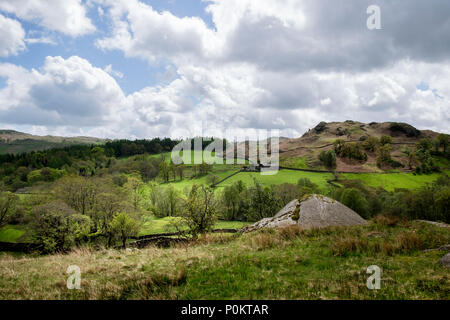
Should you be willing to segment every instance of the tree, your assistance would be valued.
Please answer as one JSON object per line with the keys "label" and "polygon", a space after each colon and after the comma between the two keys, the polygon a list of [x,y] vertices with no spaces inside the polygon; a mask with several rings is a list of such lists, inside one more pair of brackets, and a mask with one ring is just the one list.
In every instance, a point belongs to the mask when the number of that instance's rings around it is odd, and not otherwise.
{"label": "tree", "polygon": [[416,155],[419,161],[420,161],[420,165],[416,167],[416,171],[419,173],[431,173],[431,172],[436,170],[437,169],[434,164],[431,154],[431,152],[433,145],[431,140],[427,138],[426,138],[419,140],[419,141],[416,145]]}
{"label": "tree", "polygon": [[156,216],[160,217],[173,216],[178,216],[180,209],[180,193],[173,186],[169,185],[168,187],[156,186],[152,186],[150,193],[150,200],[153,207],[153,211]]}
{"label": "tree", "polygon": [[417,159],[415,152],[413,152],[410,148],[406,147],[402,149],[402,153],[406,155],[407,157],[407,165],[410,171],[411,169],[412,171],[413,166],[416,165]]}
{"label": "tree", "polygon": [[380,143],[383,147],[384,146],[388,144],[392,144],[393,140],[391,136],[387,135],[382,135],[380,139]]}
{"label": "tree", "polygon": [[221,201],[223,216],[224,218],[232,221],[239,219],[244,219],[248,220],[248,216],[247,216],[249,204],[248,197],[248,191],[244,183],[240,180],[230,185],[225,187],[221,195]]}
{"label": "tree", "polygon": [[107,246],[111,247],[114,237],[114,234],[112,226],[112,222],[117,213],[123,209],[123,206],[119,198],[116,193],[102,193],[98,195],[97,202],[94,209],[96,213],[95,216],[97,228],[96,229],[107,238]]}
{"label": "tree", "polygon": [[176,166],[176,171],[178,175],[180,180],[183,180],[184,176],[184,172],[186,167],[185,166],[184,164],[181,164]]}
{"label": "tree", "polygon": [[135,210],[139,210],[138,209],[143,198],[143,194],[144,190],[142,189],[143,185],[142,181],[138,178],[134,177],[130,177],[125,185],[125,187],[129,192],[133,206]]}
{"label": "tree", "polygon": [[436,139],[437,139],[438,145],[443,148],[443,151],[445,154],[450,143],[449,138],[450,136],[447,134],[439,134]]}
{"label": "tree", "polygon": [[287,183],[283,183],[275,188],[275,195],[277,199],[277,200],[283,207],[293,200],[299,198],[299,187],[294,184]]}
{"label": "tree", "polygon": [[167,207],[168,211],[168,215],[172,217],[176,216],[178,214],[179,206],[179,194],[177,190],[172,186],[169,186],[166,190]]}
{"label": "tree", "polygon": [[122,246],[125,250],[126,244],[127,239],[133,236],[136,236],[139,231],[139,227],[136,221],[132,218],[126,213],[118,213],[114,218],[112,222],[112,231],[119,234],[122,244]]}
{"label": "tree", "polygon": [[8,224],[11,219],[14,215],[16,211],[16,207],[19,200],[18,196],[10,192],[1,192],[0,195],[0,227],[2,227],[7,224]]}
{"label": "tree", "polygon": [[59,180],[55,191],[60,198],[68,205],[73,209],[80,213],[84,215],[90,214],[93,207],[95,203],[96,197],[98,190],[97,186],[88,178],[80,177],[66,177]]}
{"label": "tree", "polygon": [[169,182],[170,176],[170,169],[168,164],[164,161],[162,161],[159,165],[159,174],[163,179],[165,183]]}
{"label": "tree", "polygon": [[276,199],[274,190],[273,188],[265,187],[261,184],[254,178],[254,185],[249,189],[250,199],[250,210],[254,218],[259,220],[264,218],[273,216],[276,212],[279,206],[279,204]]}
{"label": "tree", "polygon": [[375,152],[379,146],[380,144],[380,142],[378,138],[371,136],[370,136],[363,142],[363,146],[366,151],[371,152]]}
{"label": "tree", "polygon": [[216,184],[218,181],[219,183],[219,177],[216,175],[211,173],[207,175],[206,181],[207,183],[212,186]]}
{"label": "tree", "polygon": [[378,167],[381,167],[385,165],[389,165],[392,162],[391,153],[392,148],[391,147],[389,144],[385,144],[380,147],[378,151],[377,163]]}
{"label": "tree", "polygon": [[212,169],[212,167],[211,165],[204,162],[202,164],[198,165],[199,176],[200,175],[205,175],[209,173]]}
{"label": "tree", "polygon": [[363,194],[358,189],[352,188],[348,188],[343,191],[340,198],[340,202],[342,203],[356,212],[362,216],[366,218],[368,218],[368,203]]}
{"label": "tree", "polygon": [[41,244],[43,251],[49,253],[57,251],[64,251],[72,246],[76,242],[80,242],[89,233],[90,225],[90,218],[79,214],[62,201],[54,201],[34,208],[33,213],[32,228],[34,232],[37,242]]}
{"label": "tree", "polygon": [[301,197],[307,194],[313,194],[318,193],[320,192],[319,187],[308,178],[300,178],[297,183],[298,188],[299,197]]}
{"label": "tree", "polygon": [[322,151],[319,155],[319,159],[327,168],[331,169],[336,168],[336,154],[334,150],[328,150],[326,151]]}
{"label": "tree", "polygon": [[198,235],[206,232],[212,229],[217,219],[217,211],[218,203],[215,197],[213,190],[202,185],[194,185],[185,201],[181,217],[182,215],[183,222],[188,226],[189,232],[195,240],[198,236]]}

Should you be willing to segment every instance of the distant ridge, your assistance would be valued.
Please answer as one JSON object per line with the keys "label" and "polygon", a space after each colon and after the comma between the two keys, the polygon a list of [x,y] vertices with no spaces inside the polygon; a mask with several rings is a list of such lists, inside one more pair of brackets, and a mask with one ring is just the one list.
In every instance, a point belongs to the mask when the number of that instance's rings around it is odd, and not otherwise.
{"label": "distant ridge", "polygon": [[16,154],[25,152],[46,150],[52,148],[63,147],[72,145],[89,144],[99,144],[110,140],[100,138],[80,136],[76,137],[64,137],[47,135],[45,136],[39,136],[8,129],[0,129],[0,154]]}

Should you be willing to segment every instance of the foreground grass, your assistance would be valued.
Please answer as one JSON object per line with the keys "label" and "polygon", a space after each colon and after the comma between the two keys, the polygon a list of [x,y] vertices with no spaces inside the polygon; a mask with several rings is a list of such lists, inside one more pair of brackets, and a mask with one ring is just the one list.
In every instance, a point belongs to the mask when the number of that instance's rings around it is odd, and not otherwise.
{"label": "foreground grass", "polygon": [[[38,257],[26,256],[0,255],[0,299],[7,299],[449,299],[450,279],[449,271],[435,262],[444,254],[439,251],[423,251],[450,243],[449,230],[417,222],[388,226],[382,221],[361,227],[344,228],[304,231],[294,228],[275,230],[271,229],[240,236],[227,237],[218,235],[208,235],[191,246],[164,249],[152,248],[124,251],[106,250],[95,252],[87,250],[79,250],[69,254]],[[381,290],[373,291],[366,288],[366,267],[374,264],[383,268]],[[69,265],[80,266],[82,274],[82,290],[67,290],[66,285],[67,275],[66,270]]]}

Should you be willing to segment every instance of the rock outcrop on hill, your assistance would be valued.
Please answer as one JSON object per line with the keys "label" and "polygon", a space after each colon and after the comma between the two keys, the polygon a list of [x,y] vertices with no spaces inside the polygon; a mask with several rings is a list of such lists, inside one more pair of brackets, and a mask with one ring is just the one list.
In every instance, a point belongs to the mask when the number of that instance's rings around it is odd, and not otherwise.
{"label": "rock outcrop on hill", "polygon": [[292,225],[297,225],[305,229],[322,228],[332,226],[345,226],[362,225],[367,223],[364,219],[351,209],[337,201],[321,195],[311,195],[299,200],[295,199],[288,204],[273,217],[263,219],[250,226],[244,228],[243,232],[251,232],[262,228],[279,227],[284,227]]}

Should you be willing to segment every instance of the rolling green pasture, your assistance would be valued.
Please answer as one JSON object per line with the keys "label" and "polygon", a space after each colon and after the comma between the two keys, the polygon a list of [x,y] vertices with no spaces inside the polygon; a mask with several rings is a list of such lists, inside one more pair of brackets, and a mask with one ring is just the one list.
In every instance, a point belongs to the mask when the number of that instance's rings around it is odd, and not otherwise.
{"label": "rolling green pasture", "polygon": [[[177,217],[166,217],[162,218],[152,217],[148,217],[141,227],[141,232],[140,230],[139,236],[154,234],[170,232],[177,232],[173,227],[171,227],[171,223],[181,218]],[[214,228],[217,229],[240,229],[245,226],[252,223],[247,222],[233,221],[218,221]]]}
{"label": "rolling green pasture", "polygon": [[[436,262],[446,253],[434,249],[450,242],[449,232],[443,228],[416,222],[409,222],[394,226],[386,226],[373,222],[364,226],[335,228],[307,231],[296,228],[278,229],[269,229],[242,235],[206,235],[190,246],[181,246],[165,249],[150,247],[144,249],[91,251],[86,249],[77,250],[65,255],[61,254],[37,257],[0,254],[0,299],[98,299],[113,300],[190,299],[194,300],[215,299],[390,299],[398,300],[421,299],[430,300],[449,299],[448,293],[450,289],[448,270]],[[82,272],[81,290],[68,290],[66,269],[70,265],[78,265]],[[381,289],[369,290],[366,285],[368,275],[366,271],[369,265],[378,265],[382,271]]]}
{"label": "rolling green pasture", "polygon": [[374,188],[381,187],[388,191],[393,191],[398,188],[411,189],[417,189],[424,186],[428,183],[430,184],[438,178],[440,174],[420,175],[415,175],[411,173],[388,173],[384,174],[370,173],[365,173],[357,174],[347,173],[341,175],[346,179],[355,180],[359,180],[369,186]]}
{"label": "rolling green pasture", "polygon": [[22,226],[8,225],[0,229],[0,242],[18,242],[18,241],[25,233],[24,227]]}
{"label": "rolling green pasture", "polygon": [[307,178],[324,190],[330,187],[327,181],[333,179],[333,175],[330,173],[315,173],[298,171],[290,170],[280,170],[274,175],[263,175],[257,172],[243,172],[236,175],[228,179],[219,185],[219,187],[227,186],[232,184],[240,180],[249,185],[253,184],[253,179],[255,179],[262,184],[267,186],[272,185],[278,185],[284,183],[291,183],[296,184],[300,178]]}

